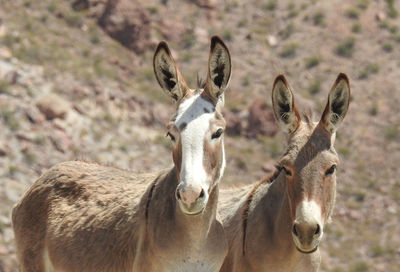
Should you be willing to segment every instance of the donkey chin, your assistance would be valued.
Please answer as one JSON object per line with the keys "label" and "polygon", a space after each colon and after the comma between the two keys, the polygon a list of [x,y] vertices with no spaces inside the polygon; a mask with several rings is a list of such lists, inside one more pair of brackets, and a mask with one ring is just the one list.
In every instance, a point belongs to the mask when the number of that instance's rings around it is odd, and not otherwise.
{"label": "donkey chin", "polygon": [[208,200],[208,196],[206,195],[205,197],[197,199],[195,202],[189,205],[186,204],[181,201],[177,202],[179,203],[179,206],[182,212],[187,215],[193,216],[201,214],[205,210]]}
{"label": "donkey chin", "polygon": [[300,252],[304,254],[309,254],[313,253],[318,249],[320,241],[321,241],[323,234],[321,233],[318,238],[314,239],[311,241],[304,241],[295,235],[293,233],[292,236],[296,249]]}

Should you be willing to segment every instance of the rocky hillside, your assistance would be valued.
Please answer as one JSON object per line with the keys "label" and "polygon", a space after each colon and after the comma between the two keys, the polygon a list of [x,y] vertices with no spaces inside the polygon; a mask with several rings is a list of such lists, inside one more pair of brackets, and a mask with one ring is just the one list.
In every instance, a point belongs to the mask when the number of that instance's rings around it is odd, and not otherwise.
{"label": "rocky hillside", "polygon": [[223,1],[207,0],[120,0],[116,1],[100,0],[15,0],[0,2],[0,272],[17,271],[10,216],[12,206],[39,175],[57,162],[78,158],[95,161],[141,172],[158,170],[172,164],[169,142],[165,137],[164,126],[175,108],[158,86],[152,72],[152,55],[158,40],[167,40],[189,86],[195,87],[197,74],[205,75],[210,35],[219,34],[226,42],[233,58],[233,76],[226,97],[226,118],[229,124],[226,139],[228,165],[223,182],[224,186],[248,183],[267,174],[284,148],[283,135],[279,132],[271,113],[270,93],[274,76],[284,72],[295,91],[296,100],[302,109],[313,108],[317,120],[326,101],[328,91],[339,72],[346,72],[351,79],[352,99],[349,112],[338,134],[336,146],[341,158],[338,176],[338,195],[333,221],[327,229],[322,246],[322,271],[397,271],[400,264],[400,169],[400,86],[400,2],[385,0],[334,0],[330,1],[304,0]]}

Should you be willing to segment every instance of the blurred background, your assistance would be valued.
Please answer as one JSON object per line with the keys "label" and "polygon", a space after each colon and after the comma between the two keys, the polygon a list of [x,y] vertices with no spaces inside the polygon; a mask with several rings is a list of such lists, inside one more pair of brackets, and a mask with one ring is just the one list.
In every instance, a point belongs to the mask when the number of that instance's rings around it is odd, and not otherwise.
{"label": "blurred background", "polygon": [[339,72],[348,73],[351,82],[352,98],[349,112],[337,135],[336,148],[340,155],[337,201],[332,223],[326,228],[326,235],[321,245],[322,257],[322,271],[398,271],[400,264],[400,37],[400,1],[370,0],[279,0],[185,0],[0,0],[0,272],[17,271],[13,234],[10,220],[11,208],[39,175],[58,162],[79,158],[143,172],[159,170],[172,165],[170,144],[165,135],[165,125],[174,110],[174,105],[163,93],[153,75],[152,58],[157,42],[166,39],[189,86],[195,89],[197,75],[206,76],[210,36],[219,34],[230,48],[233,64],[233,75],[226,96],[225,115],[228,125],[225,139],[228,163],[222,185],[227,186],[252,182],[271,172],[285,145],[283,134],[279,132],[273,117],[270,98],[273,79],[279,73],[285,74],[293,88],[298,106],[303,109],[312,108],[318,121],[329,91]]}

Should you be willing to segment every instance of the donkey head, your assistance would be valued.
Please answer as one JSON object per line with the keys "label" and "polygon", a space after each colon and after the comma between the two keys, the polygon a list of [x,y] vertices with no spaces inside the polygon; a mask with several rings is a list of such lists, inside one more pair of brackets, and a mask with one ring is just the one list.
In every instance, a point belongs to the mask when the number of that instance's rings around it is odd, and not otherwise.
{"label": "donkey head", "polygon": [[316,250],[323,235],[324,224],[329,220],[334,206],[336,191],[336,168],[339,161],[338,156],[334,148],[335,134],[337,128],[347,113],[350,97],[350,90],[349,81],[346,75],[341,73],[337,78],[329,94],[326,107],[319,122],[314,124],[307,116],[303,122],[296,108],[292,91],[287,81],[283,75],[278,76],[275,80],[272,92],[272,99],[274,114],[281,127],[288,135],[288,148],[279,163],[286,180],[286,191],[289,202],[289,206],[292,223],[292,238],[297,249],[303,253],[311,253]]}
{"label": "donkey head", "polygon": [[179,182],[176,189],[176,198],[183,213],[193,215],[201,213],[206,207],[210,193],[218,183],[223,174],[225,166],[225,157],[223,139],[223,135],[225,128],[225,121],[221,113],[221,109],[224,101],[223,94],[227,87],[231,72],[231,63],[229,51],[223,42],[219,37],[214,36],[211,40],[208,68],[208,72],[204,89],[191,90],[187,85],[177,67],[166,43],[162,42],[158,45],[154,57],[153,64],[156,77],[163,90],[177,102],[177,112],[167,126],[167,135],[171,138],[173,149],[173,159]]}

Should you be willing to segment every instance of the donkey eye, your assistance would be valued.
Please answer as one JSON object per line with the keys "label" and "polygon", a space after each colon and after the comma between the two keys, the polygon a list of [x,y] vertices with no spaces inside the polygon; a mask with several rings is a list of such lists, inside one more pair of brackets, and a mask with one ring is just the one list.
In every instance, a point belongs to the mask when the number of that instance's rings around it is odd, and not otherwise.
{"label": "donkey eye", "polygon": [[223,133],[224,132],[222,128],[218,129],[214,134],[213,133],[211,138],[213,139],[216,139],[220,137]]}
{"label": "donkey eye", "polygon": [[331,175],[335,172],[336,166],[337,165],[333,165],[325,172],[325,176]]}
{"label": "donkey eye", "polygon": [[173,141],[175,141],[175,137],[169,132],[167,132],[166,136],[168,137]]}
{"label": "donkey eye", "polygon": [[292,172],[283,166],[282,167],[283,170],[287,176],[292,176]]}

